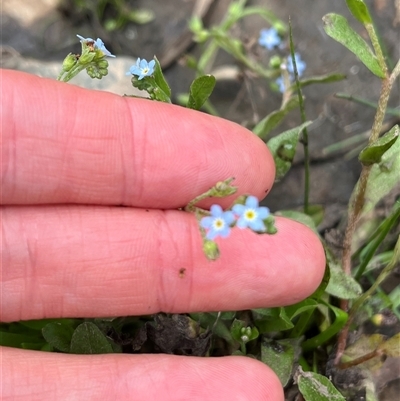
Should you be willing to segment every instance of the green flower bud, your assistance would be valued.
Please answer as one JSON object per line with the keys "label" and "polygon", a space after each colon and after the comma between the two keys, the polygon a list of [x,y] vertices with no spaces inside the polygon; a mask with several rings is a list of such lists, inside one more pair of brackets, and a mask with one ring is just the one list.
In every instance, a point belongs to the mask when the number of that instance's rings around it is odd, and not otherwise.
{"label": "green flower bud", "polygon": [[237,191],[237,187],[231,185],[231,182],[235,179],[233,178],[226,179],[228,180],[218,182],[210,191],[210,196],[223,197],[228,196],[233,194]]}
{"label": "green flower bud", "polygon": [[270,68],[277,69],[279,69],[281,64],[282,64],[282,60],[278,55],[274,55],[270,60],[269,63]]}
{"label": "green flower bud", "polygon": [[213,241],[205,239],[203,243],[203,250],[206,256],[209,260],[216,260],[220,255],[219,249],[217,244]]}
{"label": "green flower bud", "polygon": [[99,60],[97,63],[98,67],[102,69],[107,69],[109,65],[109,64],[107,60],[103,58],[104,59]]}
{"label": "green flower bud", "polygon": [[96,55],[96,53],[94,52],[84,52],[79,59],[79,63],[84,65],[88,64],[92,62]]}
{"label": "green flower bud", "polygon": [[71,53],[67,55],[63,61],[62,67],[65,72],[71,71],[70,70],[76,65],[78,58],[78,57],[74,54]]}
{"label": "green flower bud", "polygon": [[210,36],[209,32],[205,30],[201,30],[203,31],[196,32],[194,36],[194,41],[198,43],[204,43]]}
{"label": "green flower bud", "polygon": [[286,34],[287,30],[287,28],[285,24],[279,21],[278,21],[274,23],[274,27],[280,36],[284,36]]}

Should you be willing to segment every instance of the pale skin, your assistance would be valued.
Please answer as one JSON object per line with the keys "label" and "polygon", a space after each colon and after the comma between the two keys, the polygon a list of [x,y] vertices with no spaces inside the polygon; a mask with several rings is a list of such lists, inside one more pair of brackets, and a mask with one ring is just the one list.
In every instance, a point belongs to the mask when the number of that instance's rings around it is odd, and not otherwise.
{"label": "pale skin", "polygon": [[[32,319],[70,317],[95,317],[152,314],[160,311],[175,313],[248,309],[292,304],[306,297],[316,289],[322,278],[325,264],[324,253],[318,238],[304,225],[277,217],[278,232],[275,236],[253,234],[250,230],[234,229],[228,239],[217,239],[222,254],[218,261],[209,262],[202,253],[200,236],[194,216],[178,209],[219,181],[234,176],[239,194],[252,194],[262,199],[272,187],[275,172],[272,157],[264,144],[252,133],[233,123],[179,107],[88,90],[14,71],[2,70],[1,145],[2,156],[1,175],[2,272],[1,279],[1,322]],[[277,378],[269,368],[260,362],[244,357],[205,358],[164,355],[126,355],[117,354],[85,356],[1,348],[2,399],[9,401],[85,400],[119,401],[136,399],[173,401],[250,400],[283,401],[283,391]],[[218,200],[222,207],[229,207],[234,197]],[[202,207],[210,207],[209,200]]]}

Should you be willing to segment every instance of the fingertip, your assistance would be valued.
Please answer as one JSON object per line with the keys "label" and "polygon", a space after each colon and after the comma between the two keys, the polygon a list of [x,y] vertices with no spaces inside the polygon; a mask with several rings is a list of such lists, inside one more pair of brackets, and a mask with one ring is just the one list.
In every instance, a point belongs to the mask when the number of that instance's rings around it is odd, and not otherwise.
{"label": "fingertip", "polygon": [[230,400],[253,401],[283,401],[283,389],[278,379],[271,369],[259,361],[246,357],[235,357],[206,358],[166,355],[130,355],[124,354],[84,355],[58,354],[6,348],[0,349],[4,368],[0,376],[5,384],[2,395],[9,399],[17,399],[21,401],[45,401],[57,399],[100,399],[106,401],[129,399],[141,399],[173,401],[211,401]]}

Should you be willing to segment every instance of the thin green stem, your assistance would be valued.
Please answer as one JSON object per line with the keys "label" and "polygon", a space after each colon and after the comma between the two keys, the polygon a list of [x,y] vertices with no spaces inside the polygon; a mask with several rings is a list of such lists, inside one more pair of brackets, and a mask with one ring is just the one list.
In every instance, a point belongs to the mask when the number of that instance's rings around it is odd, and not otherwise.
{"label": "thin green stem", "polygon": [[[309,203],[310,181],[310,169],[309,144],[308,133],[307,128],[303,128],[301,142],[303,144],[304,152],[304,211],[307,215],[309,211]],[[296,63],[295,56],[292,32],[291,20],[289,17],[289,26],[290,48],[291,55],[295,78],[300,110],[301,118],[301,122],[305,123],[306,119],[304,103],[299,80],[297,67]]]}

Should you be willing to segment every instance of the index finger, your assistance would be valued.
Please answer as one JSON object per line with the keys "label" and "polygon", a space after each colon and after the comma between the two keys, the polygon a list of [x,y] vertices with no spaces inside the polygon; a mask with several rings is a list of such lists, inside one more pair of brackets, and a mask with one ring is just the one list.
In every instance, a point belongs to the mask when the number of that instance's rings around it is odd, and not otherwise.
{"label": "index finger", "polygon": [[[71,85],[18,72],[3,70],[1,74],[3,102],[1,110],[2,132],[2,204],[29,204],[74,203],[108,205],[122,205],[157,208],[177,208],[185,205],[193,198],[209,189],[217,182],[235,176],[235,185],[239,187],[238,195],[248,192],[262,199],[272,186],[275,174],[273,159],[264,143],[249,131],[234,123],[177,106],[135,98],[122,97],[105,92],[91,91]],[[228,205],[231,200],[226,198],[222,203]]]}

